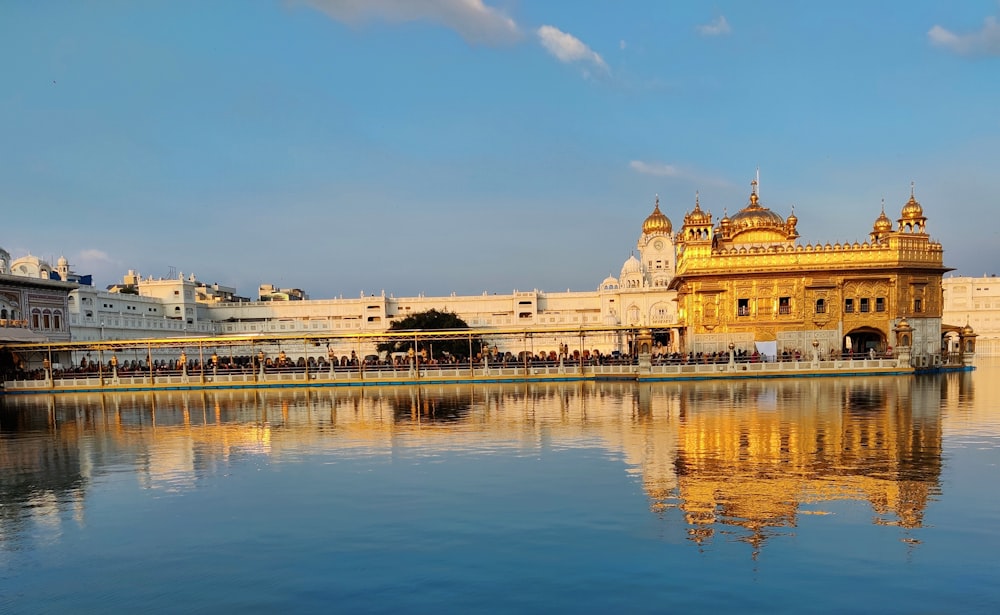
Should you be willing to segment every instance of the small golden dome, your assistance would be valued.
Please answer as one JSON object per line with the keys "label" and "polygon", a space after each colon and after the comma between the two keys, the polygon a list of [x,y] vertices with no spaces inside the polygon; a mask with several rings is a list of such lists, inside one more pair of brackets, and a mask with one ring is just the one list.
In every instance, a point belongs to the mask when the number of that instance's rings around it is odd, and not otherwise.
{"label": "small golden dome", "polygon": [[972,335],[974,331],[973,331],[972,327],[968,324],[966,324],[964,328],[962,330],[962,334],[966,336]]}
{"label": "small golden dome", "polygon": [[685,225],[696,226],[703,226],[711,223],[711,214],[707,213],[700,209],[700,202],[698,194],[696,192],[696,201],[695,208],[690,212],[685,215],[684,220]]}
{"label": "small golden dome", "polygon": [[915,220],[923,217],[922,205],[915,199],[913,186],[911,184],[911,195],[907,203],[903,207],[901,217],[904,220]]}
{"label": "small golden dome", "polygon": [[879,233],[892,232],[892,223],[890,219],[886,216],[884,210],[875,221],[873,228],[875,232]]}
{"label": "small golden dome", "polygon": [[672,234],[672,222],[659,210],[659,199],[657,195],[654,210],[645,220],[642,228],[644,234],[661,233],[668,234]]}

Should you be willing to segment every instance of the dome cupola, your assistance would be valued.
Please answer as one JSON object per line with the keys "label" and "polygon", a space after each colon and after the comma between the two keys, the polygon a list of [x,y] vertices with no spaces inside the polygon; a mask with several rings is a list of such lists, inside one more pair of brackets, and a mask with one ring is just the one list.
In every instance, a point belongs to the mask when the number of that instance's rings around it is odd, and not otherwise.
{"label": "dome cupola", "polygon": [[696,199],[695,208],[684,216],[684,224],[688,226],[702,226],[711,224],[711,214],[703,211],[700,207],[700,197],[698,193],[696,193]]}
{"label": "dome cupola", "polygon": [[754,229],[772,229],[783,230],[785,226],[785,220],[778,214],[760,205],[757,190],[757,179],[751,181],[752,189],[749,204],[732,217],[730,224],[735,231]]}
{"label": "dome cupola", "polygon": [[621,279],[630,274],[641,273],[642,269],[640,261],[632,254],[625,262],[621,270]]}
{"label": "dome cupola", "polygon": [[915,199],[913,182],[911,182],[911,194],[909,199],[902,209],[900,218],[898,221],[900,232],[917,233],[923,234],[925,231],[926,218],[923,214],[923,209],[919,202]]}
{"label": "dome cupola", "polygon": [[657,194],[653,212],[646,218],[643,224],[643,234],[652,234],[656,233],[668,235],[672,233],[672,222],[660,211],[659,204],[659,198]]}
{"label": "dome cupola", "polygon": [[892,231],[892,222],[886,215],[884,209],[884,201],[881,213],[874,223],[873,228],[874,232],[879,233],[886,233]]}

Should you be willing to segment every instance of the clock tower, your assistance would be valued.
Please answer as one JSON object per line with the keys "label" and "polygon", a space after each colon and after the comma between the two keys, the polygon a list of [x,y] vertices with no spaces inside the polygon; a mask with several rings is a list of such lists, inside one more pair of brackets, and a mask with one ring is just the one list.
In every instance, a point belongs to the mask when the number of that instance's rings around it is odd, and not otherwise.
{"label": "clock tower", "polygon": [[659,199],[657,195],[653,212],[646,219],[643,224],[642,233],[638,241],[637,245],[645,281],[648,286],[666,288],[669,284],[674,274],[675,262],[675,253],[671,221],[659,209]]}

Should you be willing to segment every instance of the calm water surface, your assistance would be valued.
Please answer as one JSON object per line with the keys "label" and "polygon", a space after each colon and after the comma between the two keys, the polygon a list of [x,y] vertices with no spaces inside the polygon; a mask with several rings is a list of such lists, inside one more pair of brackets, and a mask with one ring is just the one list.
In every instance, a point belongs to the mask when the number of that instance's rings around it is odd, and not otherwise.
{"label": "calm water surface", "polygon": [[4,398],[0,410],[0,612],[407,612],[455,611],[702,612],[994,612],[1000,608],[1000,363],[984,363],[973,373],[938,376],[691,383],[455,386]]}

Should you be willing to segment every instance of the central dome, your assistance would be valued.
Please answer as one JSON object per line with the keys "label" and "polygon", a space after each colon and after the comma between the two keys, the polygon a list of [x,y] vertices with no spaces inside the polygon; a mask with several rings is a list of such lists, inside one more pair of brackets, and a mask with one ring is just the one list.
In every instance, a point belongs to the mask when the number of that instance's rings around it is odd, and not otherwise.
{"label": "central dome", "polygon": [[738,230],[757,228],[774,228],[783,229],[785,225],[785,220],[778,214],[760,205],[757,194],[753,192],[750,198],[750,204],[732,217],[730,221],[731,228]]}
{"label": "central dome", "polygon": [[672,222],[659,210],[659,199],[657,195],[654,210],[644,221],[642,229],[644,234],[662,233],[668,235],[672,233]]}

